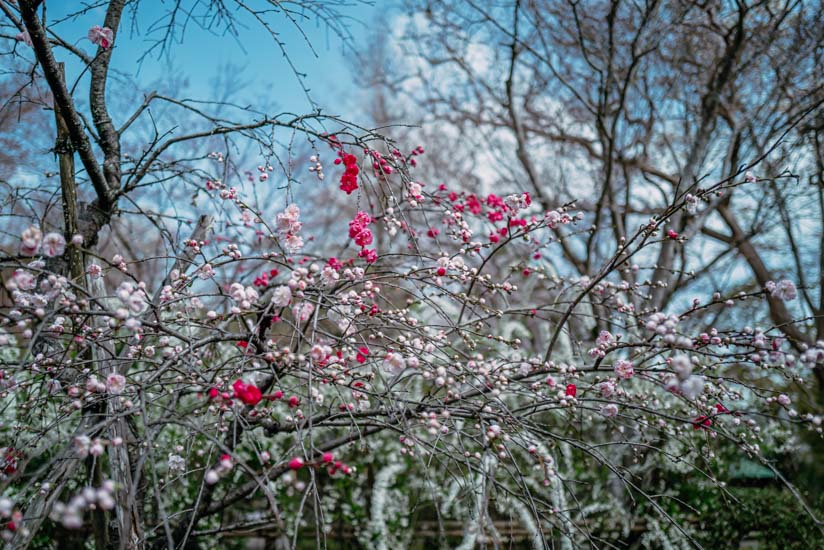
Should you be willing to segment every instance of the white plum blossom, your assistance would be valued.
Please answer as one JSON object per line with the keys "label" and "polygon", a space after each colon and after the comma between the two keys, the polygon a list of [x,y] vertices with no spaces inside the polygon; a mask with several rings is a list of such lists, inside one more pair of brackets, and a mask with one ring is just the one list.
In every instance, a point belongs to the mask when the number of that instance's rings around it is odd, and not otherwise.
{"label": "white plum blossom", "polygon": [[183,472],[186,468],[186,464],[185,459],[177,454],[169,453],[168,458],[167,465],[170,472]]}
{"label": "white plum blossom", "polygon": [[383,363],[384,365],[390,372],[395,373],[402,371],[406,367],[406,362],[402,355],[394,352],[390,352],[385,356]]}
{"label": "white plum blossom", "polygon": [[286,285],[282,285],[275,288],[272,294],[271,301],[272,305],[279,307],[285,307],[289,305],[292,299],[292,293],[290,288]]}
{"label": "white plum blossom", "polygon": [[703,392],[704,382],[702,377],[698,376],[692,375],[680,384],[679,388],[681,393],[688,399],[693,400],[699,396]]}
{"label": "white plum blossom", "polygon": [[117,297],[125,307],[133,314],[138,314],[143,312],[148,306],[148,301],[145,292],[141,286],[128,281],[125,281],[119,285],[115,293]]}
{"label": "white plum blossom", "polygon": [[89,448],[89,453],[91,456],[98,457],[104,453],[105,449],[103,443],[100,438],[95,438],[92,442]]}
{"label": "white plum blossom", "polygon": [[322,283],[326,286],[332,286],[340,279],[340,275],[337,270],[332,267],[327,265],[322,269],[321,274],[321,279]]}
{"label": "white plum blossom", "polygon": [[77,494],[72,497],[68,503],[58,501],[53,504],[49,516],[53,521],[61,523],[65,529],[79,529],[83,527],[83,517],[84,511],[99,508],[105,510],[113,510],[117,504],[114,497],[115,485],[111,480],[105,480],[99,488],[85,487]]}
{"label": "white plum blossom", "polygon": [[259,298],[259,294],[255,288],[250,286],[246,287],[239,283],[235,282],[230,285],[229,294],[238,304],[240,308],[246,310],[250,309],[255,301]]}
{"label": "white plum blossom", "polygon": [[695,214],[697,210],[699,202],[698,198],[693,195],[689,193],[685,197],[685,202],[687,211],[691,214]]}
{"label": "white plum blossom", "polygon": [[684,354],[679,354],[671,358],[670,364],[673,369],[680,380],[687,380],[692,373],[693,367],[690,358]]}

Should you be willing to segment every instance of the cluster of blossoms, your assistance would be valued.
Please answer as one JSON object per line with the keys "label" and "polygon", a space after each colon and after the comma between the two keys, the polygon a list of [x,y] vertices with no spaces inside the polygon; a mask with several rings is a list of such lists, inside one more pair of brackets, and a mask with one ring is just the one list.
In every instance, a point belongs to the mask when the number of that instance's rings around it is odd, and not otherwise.
{"label": "cluster of blossoms", "polygon": [[524,193],[520,194],[513,194],[509,195],[504,199],[504,203],[509,209],[513,215],[517,214],[519,210],[527,209],[532,203],[529,193]]}
{"label": "cluster of blossoms", "polygon": [[293,270],[289,279],[285,285],[280,285],[274,288],[272,292],[270,301],[273,306],[280,308],[284,308],[292,305],[292,311],[295,319],[301,322],[308,320],[314,310],[314,304],[310,301],[302,298],[305,298],[304,290],[316,283],[316,274],[320,267],[313,263],[313,269],[299,268]]}
{"label": "cluster of blossoms", "polygon": [[803,365],[811,368],[824,362],[824,341],[819,340],[812,347],[805,344],[801,346],[803,351],[799,359]]}
{"label": "cluster of blossoms", "polygon": [[23,518],[23,514],[20,510],[15,509],[14,502],[10,499],[4,497],[0,499],[0,517],[3,521],[2,530],[0,530],[0,538],[6,541],[12,540]]}
{"label": "cluster of blossoms", "polygon": [[377,251],[365,248],[373,242],[373,236],[371,231],[368,226],[372,222],[372,218],[365,212],[359,211],[356,216],[349,224],[349,236],[361,250],[357,256],[364,258],[367,263],[374,263],[377,259]]}
{"label": "cluster of blossoms", "polygon": [[216,484],[224,476],[231,472],[234,466],[232,458],[229,454],[223,454],[220,458],[216,467],[207,471],[204,477],[205,483],[212,485]]}
{"label": "cluster of blossoms", "polygon": [[269,286],[270,280],[276,278],[279,274],[279,269],[272,269],[267,272],[263,272],[259,276],[255,278],[254,283],[253,281],[254,286],[261,288],[265,288]]}
{"label": "cluster of blossoms", "polygon": [[304,247],[304,241],[299,235],[302,225],[300,221],[300,208],[295,204],[290,204],[282,213],[278,214],[276,220],[277,228],[285,248],[288,252],[293,254],[298,252]]}
{"label": "cluster of blossoms", "polygon": [[690,400],[695,400],[702,392],[705,385],[702,377],[692,374],[693,370],[693,364],[691,358],[684,354],[677,354],[667,360],[671,369],[675,372],[675,376],[669,376],[666,382],[667,389],[674,392],[679,393]]}
{"label": "cluster of blossoms", "polygon": [[0,449],[0,479],[5,480],[10,476],[16,473],[18,469],[18,463],[24,456],[21,451],[12,447],[8,447]]}
{"label": "cluster of blossoms", "polygon": [[114,311],[114,318],[109,321],[112,326],[116,326],[120,323],[131,330],[136,330],[140,328],[141,324],[139,317],[148,307],[148,298],[145,291],[145,283],[142,282],[135,284],[129,281],[125,281],[118,286],[115,294],[120,306]]}
{"label": "cluster of blossoms", "polygon": [[228,293],[237,305],[232,308],[233,313],[239,313],[242,311],[251,309],[259,297],[258,291],[252,286],[244,286],[243,284],[235,282],[229,286]]}
{"label": "cluster of blossoms", "polygon": [[351,467],[339,460],[335,460],[334,454],[330,452],[326,452],[321,455],[320,460],[313,462],[306,462],[302,457],[293,457],[288,463],[289,470],[298,471],[305,467],[309,467],[326,468],[329,475],[334,476],[338,471],[347,476],[355,472],[355,468]]}
{"label": "cluster of blossoms", "polygon": [[358,178],[359,170],[357,157],[352,154],[344,153],[341,149],[339,158],[336,158],[334,162],[336,165],[343,164],[345,169],[340,179],[340,189],[344,191],[347,195],[358,189]]}
{"label": "cluster of blossoms", "polygon": [[601,358],[605,357],[608,350],[614,344],[616,340],[612,333],[608,331],[600,331],[599,335],[596,340],[597,347],[590,350],[588,354],[593,358]]}
{"label": "cluster of blossoms", "polygon": [[[388,159],[382,155],[379,151],[373,150],[367,152],[372,158],[372,165],[373,173],[379,181],[387,181],[387,178],[394,172],[394,168]],[[403,155],[398,151],[395,157],[403,162]]]}
{"label": "cluster of blossoms", "polygon": [[317,155],[312,155],[309,160],[311,164],[308,171],[315,173],[317,177],[321,182],[326,178],[323,171],[323,167]]}
{"label": "cluster of blossoms", "polygon": [[101,381],[95,374],[89,375],[85,384],[86,391],[90,394],[95,393],[107,393],[113,395],[120,395],[126,390],[127,381],[125,377],[118,373],[111,373],[106,378],[105,382]]}
{"label": "cluster of blossoms", "polygon": [[678,334],[678,325],[681,319],[676,315],[669,315],[662,313],[653,313],[646,321],[645,325],[646,329],[658,335],[663,337],[664,342],[670,345],[685,348],[691,348],[693,343],[691,338]]}
{"label": "cluster of blossoms", "polygon": [[[257,168],[258,178],[257,176],[257,181],[261,182],[265,182],[269,180],[269,175],[274,169],[271,165],[267,163],[266,165],[259,165]],[[255,180],[254,173],[250,170],[246,170],[247,181],[254,182]]]}
{"label": "cluster of blossoms", "polygon": [[61,234],[54,232],[48,233],[44,236],[39,228],[35,226],[31,226],[22,233],[21,238],[20,253],[25,256],[34,256],[41,253],[45,256],[50,258],[62,256],[65,251],[66,245],[66,240]]}
{"label": "cluster of blossoms", "polygon": [[99,488],[87,487],[73,497],[68,503],[56,502],[52,507],[50,515],[51,519],[62,524],[67,529],[78,529],[84,525],[83,516],[85,512],[98,509],[107,510],[114,510],[116,503],[114,496],[115,484],[112,480],[105,480]]}
{"label": "cluster of blossoms", "polygon": [[[77,435],[72,441],[73,453],[79,458],[83,459],[89,456],[98,457],[102,455],[105,451],[105,447],[106,441],[100,438],[95,438],[93,439],[86,435]],[[69,388],[69,396],[73,393],[73,388]]]}
{"label": "cluster of blossoms", "polygon": [[261,390],[253,384],[249,384],[245,383],[241,380],[236,380],[233,385],[234,395],[245,404],[251,406],[257,405],[261,400],[263,396]]}
{"label": "cluster of blossoms", "polygon": [[[570,235],[584,218],[565,207],[543,213],[527,193],[478,195],[414,181],[407,171],[417,153],[384,155],[364,149],[381,186],[395,186],[376,200],[371,197],[348,224],[348,247],[303,252],[301,209],[294,203],[275,216],[281,250],[271,250],[267,214],[240,203],[244,188],[211,183],[235,203],[215,203],[241,209],[243,222],[215,239],[196,237],[183,241],[186,260],[174,265],[156,299],[136,277],[137,265],[117,256],[108,270],[87,262],[88,279],[113,294],[84,301],[69,293],[69,280],[55,274],[41,275],[44,259],[16,265],[7,283],[15,298],[14,328],[27,345],[42,331],[61,343],[48,342],[0,375],[3,384],[28,391],[42,381],[61,414],[73,419],[100,405],[156,435],[151,450],[165,462],[164,481],[155,488],[163,503],[186,501],[189,495],[221,495],[265,496],[280,507],[308,483],[338,483],[317,472],[350,476],[335,489],[359,483],[363,465],[404,467],[417,480],[419,460],[444,460],[445,469],[425,473],[448,486],[451,462],[472,465],[460,482],[474,484],[476,474],[512,493],[499,468],[528,479],[549,518],[570,508],[561,501],[577,454],[552,432],[572,426],[587,438],[620,436],[633,443],[653,433],[676,448],[690,435],[727,434],[726,441],[746,441],[746,452],[757,454],[759,423],[744,416],[749,404],[795,418],[791,395],[777,391],[759,392],[727,380],[729,365],[757,365],[800,378],[786,349],[791,343],[763,329],[739,330],[694,321],[705,308],[721,304],[720,296],[680,314],[647,309],[636,264],[605,274],[558,273],[545,250]],[[133,449],[106,426],[70,435],[72,458],[108,464]],[[89,494],[56,508],[54,519],[70,527],[81,527],[85,511],[110,505],[104,494]],[[346,166],[340,187],[349,194],[374,176],[358,173],[357,158],[339,149],[337,163]],[[21,236],[21,251],[49,250],[38,228],[28,228]],[[824,361],[824,342],[803,350],[800,365],[810,368]],[[771,297],[791,300],[797,289],[787,280],[766,287]],[[4,474],[12,479],[23,460],[9,454]],[[364,454],[351,441],[376,441],[374,453]],[[376,270],[377,250],[369,249],[379,239],[385,260]],[[266,165],[253,180],[265,181],[271,169]],[[687,447],[671,454],[695,458]],[[279,479],[289,490],[274,490]],[[379,435],[389,425],[393,435]]]}
{"label": "cluster of blossoms", "polygon": [[784,279],[776,283],[770,280],[766,283],[765,287],[772,297],[776,298],[783,301],[790,301],[795,299],[797,295],[797,291],[795,285],[791,280]]}

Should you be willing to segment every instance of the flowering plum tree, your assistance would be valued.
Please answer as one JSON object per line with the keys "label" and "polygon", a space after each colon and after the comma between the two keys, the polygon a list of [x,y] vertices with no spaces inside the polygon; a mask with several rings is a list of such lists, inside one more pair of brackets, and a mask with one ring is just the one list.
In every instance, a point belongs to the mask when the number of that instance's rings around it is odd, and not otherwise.
{"label": "flowering plum tree", "polygon": [[[778,325],[753,326],[717,312],[799,299],[792,280],[770,281],[748,292],[709,292],[686,304],[657,307],[656,293],[666,282],[637,276],[654,251],[685,246],[688,239],[673,222],[734,190],[760,184],[748,176],[756,161],[712,182],[685,181],[662,206],[610,244],[610,252],[585,275],[555,270],[552,261],[574,237],[593,231],[593,222],[572,202],[546,209],[524,189],[502,195],[419,178],[428,154],[423,146],[404,146],[332,117],[266,117],[240,123],[197,111],[209,128],[180,136],[156,135],[139,155],[126,155],[120,146],[124,131],[160,97],[150,95],[119,129],[108,114],[105,90],[125,2],[109,1],[104,24],[89,31],[94,56],[49,32],[37,1],[0,4],[34,58],[35,73],[48,84],[58,119],[61,204],[33,199],[31,211],[11,206],[2,266],[5,300],[2,312],[2,536],[12,547],[53,547],[55,539],[76,540],[89,534],[96,548],[226,547],[232,532],[269,528],[278,547],[296,547],[307,537],[320,546],[338,518],[350,523],[363,546],[385,548],[410,541],[409,511],[415,507],[461,523],[460,548],[503,539],[495,518],[513,517],[535,548],[609,543],[591,528],[589,519],[623,495],[648,508],[662,537],[695,543],[695,530],[674,507],[671,489],[644,475],[650,463],[702,478],[724,495],[728,457],[744,456],[773,471],[817,523],[806,499],[762,452],[762,445],[805,429],[820,432],[821,416],[800,410],[783,388],[789,383],[804,387],[824,358],[824,342],[797,351]],[[230,147],[214,147],[215,134],[272,144],[277,130],[306,143],[309,159],[290,146],[280,175],[267,161],[247,176],[229,169]],[[163,252],[108,247],[100,238],[130,216],[164,234]],[[68,87],[53,52],[61,47],[83,58],[91,72],[88,119]],[[171,180],[190,186],[198,199],[166,220],[150,212],[161,200],[143,191]],[[314,211],[333,204],[340,215],[322,235]],[[81,204],[86,186],[94,193],[93,203]],[[393,489],[399,477],[406,478],[406,491]],[[83,170],[72,167],[75,152]]]}

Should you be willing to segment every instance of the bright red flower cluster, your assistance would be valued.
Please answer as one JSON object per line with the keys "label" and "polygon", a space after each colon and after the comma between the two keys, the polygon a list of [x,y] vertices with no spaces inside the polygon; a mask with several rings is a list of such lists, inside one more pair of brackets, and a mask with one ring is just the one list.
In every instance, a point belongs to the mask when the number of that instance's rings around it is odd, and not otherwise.
{"label": "bright red flower cluster", "polygon": [[268,273],[264,272],[260,276],[256,277],[253,284],[258,287],[267,287],[271,278],[275,278],[280,272],[276,269],[271,269]]}
{"label": "bright red flower cluster", "polygon": [[11,475],[17,472],[18,463],[23,457],[23,453],[20,451],[12,447],[7,447],[7,448],[0,450],[0,472],[6,476]]}
{"label": "bright red flower cluster", "polygon": [[[346,475],[352,473],[352,468],[341,461],[336,461],[333,454],[329,452],[324,452],[319,463],[309,463],[308,466],[313,467],[326,466],[329,475],[334,475],[339,471]],[[288,467],[293,471],[297,471],[308,465],[302,457],[293,457],[288,463]]]}
{"label": "bright red flower cluster", "polygon": [[372,221],[371,217],[365,212],[360,211],[353,220],[349,222],[349,237],[353,239],[358,246],[364,247],[372,243],[373,239],[373,236],[368,226]]}
{"label": "bright red flower cluster", "polygon": [[247,384],[240,380],[236,380],[233,385],[233,389],[236,397],[240,399],[244,403],[251,406],[257,405],[262,399],[262,393],[259,388],[252,384]]}
{"label": "bright red flower cluster", "polygon": [[344,164],[345,170],[340,179],[340,189],[344,191],[348,194],[351,194],[354,190],[358,189],[358,179],[359,169],[357,165],[358,161],[356,156],[351,154],[345,154],[340,151],[341,157],[334,160],[335,164]]}

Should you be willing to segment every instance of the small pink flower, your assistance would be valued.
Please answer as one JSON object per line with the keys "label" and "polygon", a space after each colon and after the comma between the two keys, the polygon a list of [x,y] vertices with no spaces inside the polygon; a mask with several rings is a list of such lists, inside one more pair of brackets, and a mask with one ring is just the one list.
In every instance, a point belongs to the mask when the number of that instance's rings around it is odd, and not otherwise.
{"label": "small pink flower", "polygon": [[8,286],[12,290],[30,291],[36,287],[36,278],[31,272],[24,270],[16,270],[14,273]]}
{"label": "small pink flower", "polygon": [[92,263],[87,267],[86,272],[91,278],[95,279],[101,277],[103,272],[101,266]]}
{"label": "small pink flower", "polygon": [[612,381],[608,380],[600,383],[597,387],[601,397],[608,398],[612,396],[615,392],[615,385]]}
{"label": "small pink flower", "polygon": [[288,465],[290,469],[295,470],[295,471],[300,469],[304,466],[304,462],[302,458],[298,457],[296,457],[291,460],[290,461]]}
{"label": "small pink flower", "polygon": [[627,379],[631,378],[634,374],[634,369],[632,363],[626,360],[621,359],[617,361],[614,368],[616,375],[620,378]]}
{"label": "small pink flower", "polygon": [[612,343],[614,338],[612,334],[608,331],[601,331],[596,341],[599,346],[606,346]]}
{"label": "small pink flower", "polygon": [[64,253],[66,245],[66,240],[61,234],[52,232],[54,233],[48,233],[43,239],[42,246],[44,255],[51,257],[56,257],[60,256]]}
{"label": "small pink flower", "polygon": [[108,393],[115,395],[119,395],[123,392],[126,386],[126,378],[122,375],[115,373],[111,373],[113,374],[108,375],[106,382],[106,386]]}
{"label": "small pink flower", "polygon": [[111,28],[94,25],[88,32],[88,39],[94,44],[99,46],[104,49],[110,48],[113,42],[113,32]]}
{"label": "small pink flower", "polygon": [[42,233],[38,227],[34,226],[31,226],[21,233],[21,244],[20,251],[22,255],[32,256],[36,254],[40,247],[42,239]]}

